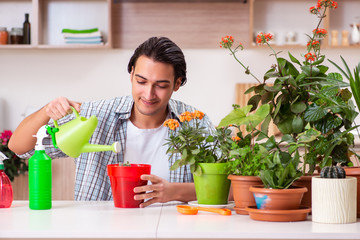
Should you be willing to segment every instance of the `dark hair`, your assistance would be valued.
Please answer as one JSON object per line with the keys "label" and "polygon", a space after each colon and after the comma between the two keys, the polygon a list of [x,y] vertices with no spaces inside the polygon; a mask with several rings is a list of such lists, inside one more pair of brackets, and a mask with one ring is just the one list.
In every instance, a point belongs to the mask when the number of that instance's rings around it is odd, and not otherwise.
{"label": "dark hair", "polygon": [[174,42],[169,39],[165,37],[151,37],[139,46],[136,49],[128,64],[128,72],[130,73],[133,66],[135,69],[136,62],[139,57],[143,55],[152,59],[157,62],[166,63],[171,64],[174,69],[175,80],[181,77],[181,87],[185,84],[187,80],[186,75],[186,64],[184,55],[182,51]]}

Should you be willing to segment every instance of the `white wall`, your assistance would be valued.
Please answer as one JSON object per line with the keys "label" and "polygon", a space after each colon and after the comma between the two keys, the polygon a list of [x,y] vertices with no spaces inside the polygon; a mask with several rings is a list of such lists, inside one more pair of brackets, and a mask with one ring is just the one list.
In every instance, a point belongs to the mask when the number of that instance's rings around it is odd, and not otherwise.
{"label": "white wall", "polygon": [[[21,49],[0,49],[0,97],[3,101],[3,112],[0,112],[0,128],[14,130],[23,118],[23,116],[41,107],[51,100],[59,96],[65,96],[76,101],[94,100],[131,94],[129,75],[126,70],[128,61],[132,54],[131,50],[100,50],[96,49],[88,50],[81,49],[77,50]],[[183,49],[188,65],[188,83],[179,90],[173,97],[195,106],[209,115],[214,124],[218,124],[225,115],[231,111],[235,96],[234,84],[241,82],[255,82],[250,76],[244,74],[244,69],[223,49],[205,50]],[[243,50],[238,56],[260,78],[264,73],[274,62],[274,58],[269,56],[270,52],[267,48]],[[360,61],[360,49],[335,49],[323,51],[329,59],[341,64],[340,53],[352,67]],[[291,50],[293,55],[300,58],[303,49]],[[281,56],[288,58],[286,49],[282,49]],[[331,69],[336,70],[327,61],[326,63]]]}

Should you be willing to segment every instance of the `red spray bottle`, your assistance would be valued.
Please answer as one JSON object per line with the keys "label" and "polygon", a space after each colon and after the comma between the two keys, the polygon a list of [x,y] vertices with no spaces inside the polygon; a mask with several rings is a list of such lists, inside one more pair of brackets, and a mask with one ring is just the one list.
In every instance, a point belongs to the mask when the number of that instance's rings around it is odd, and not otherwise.
{"label": "red spray bottle", "polygon": [[13,199],[13,192],[10,180],[4,171],[4,167],[3,160],[8,159],[4,154],[0,152],[0,208],[8,208],[11,206]]}

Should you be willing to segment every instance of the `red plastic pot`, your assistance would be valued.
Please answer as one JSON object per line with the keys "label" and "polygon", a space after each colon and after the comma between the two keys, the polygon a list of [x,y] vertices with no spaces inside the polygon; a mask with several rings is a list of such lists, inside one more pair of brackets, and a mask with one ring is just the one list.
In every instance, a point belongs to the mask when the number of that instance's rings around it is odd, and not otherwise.
{"label": "red plastic pot", "polygon": [[121,166],[117,164],[111,164],[107,166],[108,175],[110,178],[113,198],[115,207],[122,208],[138,208],[143,201],[144,200],[134,200],[134,196],[135,194],[133,190],[135,187],[140,186],[147,185],[147,180],[141,180],[140,176],[144,174],[150,174],[151,170],[151,165],[145,164],[131,164],[131,166]]}

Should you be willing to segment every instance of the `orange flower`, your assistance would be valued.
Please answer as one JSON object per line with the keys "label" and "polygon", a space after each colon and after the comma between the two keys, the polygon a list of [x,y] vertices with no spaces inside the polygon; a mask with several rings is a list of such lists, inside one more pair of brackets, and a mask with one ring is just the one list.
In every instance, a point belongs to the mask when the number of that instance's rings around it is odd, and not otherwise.
{"label": "orange flower", "polygon": [[234,40],[232,36],[224,36],[226,37],[222,37],[222,39],[220,43],[220,48],[231,48],[232,44],[233,44]]}
{"label": "orange flower", "polygon": [[311,53],[307,53],[306,55],[305,53],[305,60],[308,62],[312,61],[313,63],[315,61],[316,57],[316,55]]}
{"label": "orange flower", "polygon": [[323,7],[331,7],[329,8],[336,9],[338,7],[338,3],[336,1],[330,0],[318,0],[317,4],[317,8],[320,9]]}
{"label": "orange flower", "polygon": [[261,32],[262,33],[258,34],[256,41],[259,44],[264,44],[270,41],[271,39],[272,41],[273,36],[269,33],[265,34]]}
{"label": "orange flower", "polygon": [[311,44],[311,48],[315,49],[316,50],[320,49],[320,42],[318,41],[310,41],[307,43],[307,47],[310,47]]}
{"label": "orange flower", "polygon": [[233,141],[237,141],[241,140],[240,137],[236,136],[233,136],[232,139]]}
{"label": "orange flower", "polygon": [[311,6],[309,10],[311,14],[318,14],[319,13],[319,9],[317,7],[313,6],[312,7]]}
{"label": "orange flower", "polygon": [[179,118],[181,122],[186,122],[184,121],[190,122],[193,118],[193,114],[187,111],[183,113],[179,116]]}
{"label": "orange flower", "polygon": [[169,119],[165,121],[163,125],[166,127],[167,127],[172,130],[174,130],[180,126],[178,125],[180,125],[178,121],[174,119]]}
{"label": "orange flower", "polygon": [[314,29],[313,32],[318,37],[326,37],[327,33],[328,32],[324,29],[316,28],[318,29]]}
{"label": "orange flower", "polygon": [[196,110],[195,110],[192,115],[193,115],[193,118],[200,119],[200,120],[203,119],[204,115],[204,113],[200,111]]}

